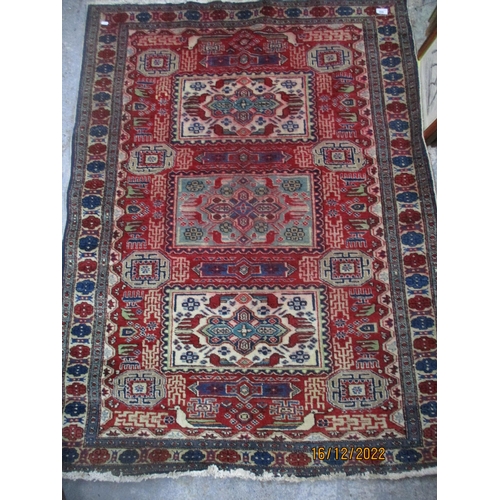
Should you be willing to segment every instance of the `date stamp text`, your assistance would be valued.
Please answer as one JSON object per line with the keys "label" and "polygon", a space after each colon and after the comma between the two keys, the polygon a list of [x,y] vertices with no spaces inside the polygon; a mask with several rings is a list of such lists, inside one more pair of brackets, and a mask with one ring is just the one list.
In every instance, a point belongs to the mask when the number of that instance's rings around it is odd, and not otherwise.
{"label": "date stamp text", "polygon": [[313,456],[313,460],[352,460],[385,460],[385,448],[381,447],[313,447],[311,449]]}

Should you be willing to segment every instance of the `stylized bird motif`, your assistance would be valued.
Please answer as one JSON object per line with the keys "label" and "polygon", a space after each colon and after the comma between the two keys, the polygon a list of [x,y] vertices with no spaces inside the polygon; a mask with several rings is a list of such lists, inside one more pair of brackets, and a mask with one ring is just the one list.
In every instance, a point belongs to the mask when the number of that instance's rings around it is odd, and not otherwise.
{"label": "stylized bird motif", "polygon": [[174,410],[176,410],[176,421],[179,426],[183,428],[188,428],[192,429],[197,428],[219,428],[226,429],[229,428],[225,426],[213,419],[208,420],[206,419],[192,419],[188,420],[185,412],[181,409],[179,405],[175,405]]}
{"label": "stylized bird motif", "polygon": [[195,348],[199,348],[203,346],[202,345],[199,338],[196,334],[189,332],[177,332],[177,336],[182,343],[191,345],[195,347]]}
{"label": "stylized bird motif", "polygon": [[319,412],[313,409],[310,413],[305,416],[303,422],[275,422],[275,423],[262,428],[262,430],[293,430],[306,431],[311,429],[315,424],[315,415]]}
{"label": "stylized bird motif", "polygon": [[305,416],[303,423],[296,428],[295,430],[310,430],[315,424],[315,417],[314,415],[319,412],[316,410],[312,410],[309,414]]}
{"label": "stylized bird motif", "polygon": [[283,356],[281,354],[277,353],[273,353],[268,359],[266,359],[259,363],[255,364],[255,366],[268,366],[272,367],[276,365]]}
{"label": "stylized bird motif", "polygon": [[138,319],[133,310],[128,308],[126,309],[122,309],[121,313],[123,318],[130,321],[133,321]]}
{"label": "stylized bird motif", "polygon": [[226,359],[221,357],[214,353],[211,353],[209,356],[210,363],[214,366],[218,367],[225,366],[233,366],[235,365]]}
{"label": "stylized bird motif", "polygon": [[266,233],[266,244],[269,244],[273,243],[277,234],[275,231],[271,230]]}
{"label": "stylized bird motif", "polygon": [[310,331],[296,332],[290,336],[289,341],[288,339],[287,347],[294,347],[298,344],[307,342],[312,336],[314,334],[314,330]]}
{"label": "stylized bird motif", "polygon": [[176,405],[174,408],[176,411],[176,421],[179,426],[183,428],[195,428],[195,426],[194,426],[187,421],[186,414],[180,407],[180,406]]}
{"label": "stylized bird motif", "polygon": [[202,347],[199,337],[192,330],[199,325],[200,321],[204,316],[202,314],[198,314],[192,318],[184,318],[179,324],[175,331],[176,335],[182,343],[192,345],[197,348]]}

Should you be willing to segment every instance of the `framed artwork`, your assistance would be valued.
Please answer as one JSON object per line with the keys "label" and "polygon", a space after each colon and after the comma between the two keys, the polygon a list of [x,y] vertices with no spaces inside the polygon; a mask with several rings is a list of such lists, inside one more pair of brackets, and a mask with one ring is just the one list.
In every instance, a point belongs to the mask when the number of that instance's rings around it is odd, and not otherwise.
{"label": "framed artwork", "polygon": [[437,141],[437,29],[434,29],[428,37],[420,49],[417,55],[419,63],[420,90],[421,94],[422,115],[424,134],[424,138],[427,143],[431,143]]}

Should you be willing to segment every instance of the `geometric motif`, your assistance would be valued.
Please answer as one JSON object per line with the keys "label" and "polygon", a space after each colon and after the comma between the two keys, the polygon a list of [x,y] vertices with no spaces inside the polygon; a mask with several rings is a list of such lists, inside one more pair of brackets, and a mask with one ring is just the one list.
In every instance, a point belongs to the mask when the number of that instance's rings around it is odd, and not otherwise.
{"label": "geometric motif", "polygon": [[300,389],[288,382],[254,382],[247,377],[243,377],[236,382],[214,381],[203,382],[197,381],[188,388],[198,396],[206,396],[213,395],[228,397],[234,397],[245,403],[254,398],[262,399],[263,398],[283,398],[288,399],[299,393]]}
{"label": "geometric motif", "polygon": [[258,166],[269,167],[272,163],[283,164],[292,158],[292,156],[282,151],[276,150],[268,151],[270,150],[259,151],[254,149],[250,150],[246,148],[242,148],[236,151],[215,151],[211,152],[205,151],[195,159],[204,164],[209,164],[214,167],[222,167],[228,164],[237,164],[242,167],[253,167]]}
{"label": "geometric motif", "polygon": [[268,315],[264,318],[259,318],[250,310],[246,307],[242,306],[234,312],[233,316],[226,318],[218,316],[209,318],[207,325],[199,330],[207,339],[208,344],[217,346],[226,343],[231,344],[236,351],[241,354],[246,355],[254,350],[255,346],[261,343],[265,343],[269,345],[280,343],[283,336],[290,330],[282,325],[279,317],[275,317]]}
{"label": "geometric motif", "polygon": [[166,145],[162,144],[150,144],[146,145],[142,145],[130,152],[130,159],[126,166],[127,169],[131,172],[138,175],[145,174],[156,174],[166,169],[170,169],[174,165],[175,151]]}
{"label": "geometric motif", "polygon": [[352,51],[340,45],[333,45],[329,46],[319,46],[309,51],[307,55],[308,64],[317,71],[322,73],[345,70],[351,66],[353,60]]}
{"label": "geometric motif", "polygon": [[169,276],[169,263],[168,259],[158,252],[134,252],[127,257],[123,262],[122,271],[122,277],[123,281],[133,288],[152,289],[157,288],[168,280]]}
{"label": "geometric motif", "polygon": [[287,277],[296,270],[286,262],[253,262],[246,259],[240,259],[239,261],[230,263],[220,262],[205,262],[198,265],[192,269],[201,277],[206,278],[216,278],[220,279],[236,277],[243,282],[259,277]]}
{"label": "geometric motif", "polygon": [[307,380],[306,379],[304,393],[305,409],[310,410],[314,408],[321,410],[325,410],[325,405],[324,401],[325,395],[325,380],[317,378],[312,378]]}
{"label": "geometric motif", "polygon": [[190,417],[201,419],[214,419],[219,411],[220,406],[215,398],[191,398],[187,406],[187,410]]}
{"label": "geometric motif", "polygon": [[163,427],[168,427],[168,420],[169,414],[165,412],[152,413],[145,411],[132,410],[134,411],[120,411],[114,412],[114,416],[118,424],[125,427],[144,428],[157,429]]}
{"label": "geometric motif", "polygon": [[177,105],[175,119],[174,140],[180,142],[193,142],[202,143],[208,141],[260,140],[270,141],[281,140],[302,141],[312,139],[313,135],[311,92],[311,75],[307,73],[288,73],[286,74],[254,74],[230,75],[218,78],[210,76],[179,77],[176,82]]}
{"label": "geometric motif", "polygon": [[276,416],[275,419],[276,421],[285,420],[302,420],[303,412],[303,406],[299,405],[297,401],[286,401],[278,400],[272,402],[277,404],[270,406],[270,414]]}
{"label": "geometric motif", "polygon": [[359,416],[349,414],[347,415],[325,415],[325,419],[328,423],[328,428],[336,432],[337,435],[342,435],[348,432],[358,432],[364,435],[375,434],[382,432],[387,425],[387,417],[384,415],[377,415],[365,413],[363,411],[363,414]]}
{"label": "geometric motif", "polygon": [[150,49],[140,54],[137,63],[137,70],[144,75],[149,77],[166,76],[173,74],[179,68],[179,58],[177,54],[169,50],[164,50]]}
{"label": "geometric motif", "polygon": [[217,35],[201,37],[198,41],[199,45],[199,52],[206,56],[200,60],[200,64],[205,67],[221,68],[232,68],[237,67],[245,69],[252,69],[260,66],[281,65],[285,63],[287,59],[282,53],[287,51],[288,45],[285,35],[277,36],[274,34],[269,35],[263,32],[257,33],[253,31],[243,29],[232,36],[224,39]]}
{"label": "geometric motif", "polygon": [[352,338],[348,337],[345,341],[344,346],[340,340],[335,342],[333,347],[334,355],[334,365],[336,370],[348,370],[352,368],[354,361],[354,355],[352,343]]}
{"label": "geometric motif", "polygon": [[268,248],[275,247],[314,247],[316,241],[313,191],[313,180],[309,174],[299,175],[286,174],[274,175],[228,175],[221,174],[212,176],[176,177],[175,240],[176,246],[197,248],[201,245],[213,247]]}
{"label": "geometric motif", "polygon": [[135,371],[129,370],[117,376],[114,381],[114,396],[128,406],[153,406],[166,396],[165,386],[165,377],[154,371]]}
{"label": "geometric motif", "polygon": [[380,405],[387,399],[386,380],[373,372],[369,371],[357,371],[352,370],[344,372],[340,372],[331,377],[327,381],[327,401],[334,406],[344,409],[362,409],[373,408]]}
{"label": "geometric motif", "polygon": [[363,252],[356,250],[350,250],[348,251],[332,251],[326,254],[320,261],[320,279],[332,286],[336,287],[362,285],[371,279],[372,275],[372,258]]}
{"label": "geometric motif", "polygon": [[358,145],[346,140],[341,141],[324,141],[316,145],[313,149],[313,160],[316,165],[323,166],[333,171],[359,171],[365,164],[365,160]]}

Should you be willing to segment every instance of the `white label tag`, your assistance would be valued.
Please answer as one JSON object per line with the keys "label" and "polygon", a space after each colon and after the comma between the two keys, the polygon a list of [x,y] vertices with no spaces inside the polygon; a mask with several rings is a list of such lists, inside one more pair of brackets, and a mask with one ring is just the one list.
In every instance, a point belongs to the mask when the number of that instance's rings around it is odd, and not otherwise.
{"label": "white label tag", "polygon": [[104,20],[100,22],[100,24],[105,26],[109,24],[109,22]]}
{"label": "white label tag", "polygon": [[388,8],[383,7],[379,7],[377,8],[376,9],[376,13],[380,15],[388,15]]}

